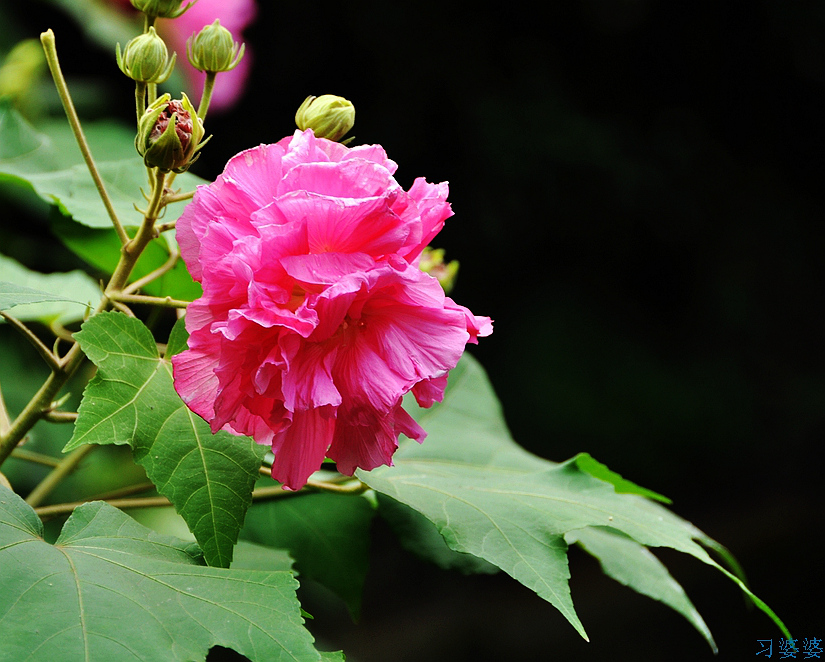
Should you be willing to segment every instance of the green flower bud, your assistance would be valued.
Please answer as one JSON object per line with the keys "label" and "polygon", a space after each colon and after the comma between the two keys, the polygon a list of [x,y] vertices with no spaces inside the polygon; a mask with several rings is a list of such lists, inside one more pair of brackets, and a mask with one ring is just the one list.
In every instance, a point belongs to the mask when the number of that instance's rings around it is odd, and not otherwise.
{"label": "green flower bud", "polygon": [[244,53],[245,45],[239,45],[234,41],[231,33],[216,20],[210,25],[205,27],[199,32],[191,36],[187,41],[187,52],[189,60],[193,67],[198,70],[212,73],[229,71],[239,63]]}
{"label": "green flower bud", "polygon": [[165,172],[172,171],[178,173],[186,171],[199,155],[198,153],[205,143],[202,123],[187,96],[183,94],[181,100],[171,100],[168,92],[150,105],[139,121],[135,145],[147,167],[156,167]]}
{"label": "green flower bud", "polygon": [[166,45],[162,38],[157,35],[154,27],[150,27],[148,32],[142,34],[129,41],[121,54],[120,44],[117,44],[116,53],[118,67],[126,75],[136,81],[146,83],[162,83],[168,79],[174,66],[176,54],[169,58]]}
{"label": "green flower bud", "polygon": [[354,126],[355,112],[353,104],[342,97],[333,95],[323,95],[319,97],[311,96],[307,97],[298,110],[295,117],[296,124],[300,130],[313,129],[316,136],[336,141],[343,137]]}
{"label": "green flower bud", "polygon": [[17,43],[8,53],[5,60],[0,68],[0,97],[8,96],[16,99],[25,95],[31,91],[45,66],[46,62],[40,42],[34,39],[27,39]]}
{"label": "green flower bud", "polygon": [[131,0],[132,5],[137,9],[152,18],[162,17],[163,18],[176,18],[182,14],[193,5],[196,0],[189,2],[185,7],[181,8],[182,0]]}
{"label": "green flower bud", "polygon": [[453,289],[459,268],[459,262],[455,260],[445,264],[444,259],[445,249],[434,249],[429,246],[423,249],[419,263],[419,268],[437,279],[447,295]]}

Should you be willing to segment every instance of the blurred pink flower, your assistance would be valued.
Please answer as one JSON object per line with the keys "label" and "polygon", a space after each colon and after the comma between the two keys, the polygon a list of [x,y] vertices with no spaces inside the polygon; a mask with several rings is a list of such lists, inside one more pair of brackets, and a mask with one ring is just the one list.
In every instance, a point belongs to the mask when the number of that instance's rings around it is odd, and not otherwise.
{"label": "blurred pink flower", "polygon": [[437,280],[416,267],[422,251],[451,215],[447,183],[431,184],[420,178],[405,192],[392,176],[397,167],[380,146],[347,147],[314,136],[311,130],[237,154],[213,184],[201,187],[177,223],[177,239],[190,272],[203,286],[204,295],[187,308],[188,349],[173,358],[176,389],[188,406],[217,429],[251,436],[259,443],[270,445],[275,455],[272,476],[293,490],[301,488],[327,455],[343,474],[391,463],[400,433],[422,442],[426,434],[401,406],[402,397],[411,390],[421,407],[442,399],[448,371],[456,365],[467,344],[493,332],[490,318],[477,317],[445,296]]}
{"label": "blurred pink flower", "polygon": [[[255,0],[199,0],[181,16],[175,19],[158,19],[157,26],[158,32],[167,42],[170,51],[178,54],[176,68],[181,71],[191,88],[190,96],[196,104],[203,89],[205,74],[195,69],[188,63],[186,43],[190,36],[219,19],[222,26],[231,32],[236,42],[243,43],[242,32],[254,19],[257,11]],[[242,95],[252,64],[252,50],[247,46],[244,56],[239,64],[231,71],[218,73],[209,108],[211,112],[219,112],[232,106]]]}

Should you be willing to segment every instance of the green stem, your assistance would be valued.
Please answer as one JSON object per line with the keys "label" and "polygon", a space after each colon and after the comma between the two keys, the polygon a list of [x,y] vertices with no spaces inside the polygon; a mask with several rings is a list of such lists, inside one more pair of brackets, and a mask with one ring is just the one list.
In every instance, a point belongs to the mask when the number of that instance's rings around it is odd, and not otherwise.
{"label": "green stem", "polygon": [[[110,505],[122,509],[156,507],[167,507],[173,504],[165,497],[159,496],[155,497],[112,499],[105,500]],[[87,503],[85,500],[39,507],[35,508],[35,512],[42,519],[70,513],[77,507]],[[279,487],[268,487],[255,489],[252,493],[252,500],[293,497],[302,494],[311,493],[301,491],[293,492],[287,491]]]}
{"label": "green stem", "polygon": [[136,81],[135,93],[136,115],[138,124],[146,109],[146,83],[141,81]]}
{"label": "green stem", "polygon": [[57,486],[60,482],[76,468],[82,459],[98,446],[92,445],[84,445],[74,451],[60,461],[59,465],[42,480],[27,497],[26,501],[30,506],[34,507],[40,504]]}
{"label": "green stem", "polygon": [[190,302],[181,300],[177,300],[170,297],[158,297],[145,295],[125,294],[117,294],[110,297],[112,301],[123,303],[136,304],[142,304],[158,306],[170,308],[186,308]]}
{"label": "green stem", "polygon": [[50,29],[41,34],[40,37],[48,65],[70,125],[86,164],[109,216],[122,243],[125,244],[130,240],[119,220],[104,185],[92,156],[59,64],[56,50],[54,33]]}
{"label": "green stem", "polygon": [[11,455],[17,459],[31,462],[51,467],[57,467],[60,463],[62,459],[48,455],[20,448],[15,448]]}
{"label": "green stem", "polygon": [[[4,312],[0,311],[0,315],[13,327],[25,337],[36,350],[41,357],[47,364],[51,370],[55,370],[59,364],[59,360],[52,351],[48,349],[32,331],[24,324],[12,316]],[[0,430],[1,435],[3,430]]]}
{"label": "green stem", "polygon": [[10,429],[11,425],[11,420],[8,413],[2,393],[2,389],[0,389],[0,438]]}
{"label": "green stem", "polygon": [[198,117],[204,122],[209,107],[216,78],[216,72],[207,72],[206,75],[203,92],[201,98],[197,112]]}

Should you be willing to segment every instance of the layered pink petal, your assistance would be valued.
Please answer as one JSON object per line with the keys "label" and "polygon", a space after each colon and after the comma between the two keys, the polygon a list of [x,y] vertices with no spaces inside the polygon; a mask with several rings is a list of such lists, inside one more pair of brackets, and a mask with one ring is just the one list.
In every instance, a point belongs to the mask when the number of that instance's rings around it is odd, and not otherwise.
{"label": "layered pink petal", "polygon": [[406,193],[392,177],[396,167],[379,145],[350,148],[315,137],[311,130],[297,132],[274,145],[263,145],[235,156],[214,184],[200,188],[177,224],[182,256],[205,293],[186,312],[191,348],[173,359],[177,390],[189,406],[217,429],[248,435],[272,447],[276,457],[272,475],[291,489],[299,489],[328,455],[343,473],[390,464],[401,433],[420,442],[426,434],[401,406],[403,396],[411,391],[421,407],[442,400],[449,371],[456,365],[467,343],[492,332],[490,318],[477,316],[445,296],[437,281],[415,267],[421,252],[451,214],[446,183],[432,185],[419,178]]}

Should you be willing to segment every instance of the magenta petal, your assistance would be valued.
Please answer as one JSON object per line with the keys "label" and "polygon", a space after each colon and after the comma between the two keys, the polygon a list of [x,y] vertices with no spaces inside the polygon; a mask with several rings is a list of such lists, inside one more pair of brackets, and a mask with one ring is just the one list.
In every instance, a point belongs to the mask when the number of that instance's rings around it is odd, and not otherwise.
{"label": "magenta petal", "polygon": [[297,490],[304,486],[310,475],[319,469],[332,439],[335,428],[335,418],[322,409],[314,409],[295,414],[291,426],[285,431],[276,436],[272,443],[272,448],[275,458],[272,468],[272,477],[283,484],[287,489]]}

